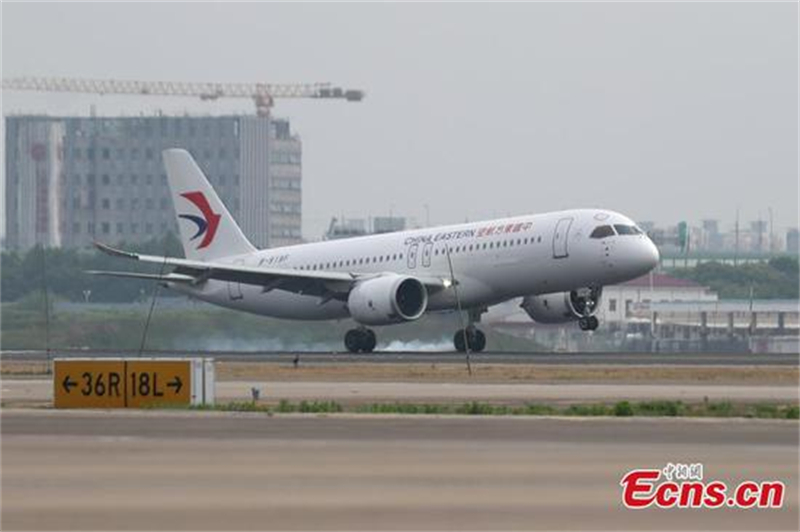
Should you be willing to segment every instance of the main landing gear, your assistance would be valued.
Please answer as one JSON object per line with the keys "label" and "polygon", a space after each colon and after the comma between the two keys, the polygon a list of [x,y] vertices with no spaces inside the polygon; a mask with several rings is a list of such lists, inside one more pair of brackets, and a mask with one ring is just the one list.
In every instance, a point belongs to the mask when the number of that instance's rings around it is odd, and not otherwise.
{"label": "main landing gear", "polygon": [[579,328],[583,331],[592,331],[597,329],[599,325],[599,320],[594,316],[584,316],[578,320]]}
{"label": "main landing gear", "polygon": [[467,346],[469,352],[480,352],[484,350],[486,346],[486,337],[484,333],[475,326],[475,323],[479,323],[481,319],[481,315],[486,312],[487,308],[473,308],[468,310],[468,324],[466,329],[459,329],[455,334],[453,338],[454,348],[459,352],[467,352]]}
{"label": "main landing gear", "polygon": [[364,327],[348,330],[344,338],[345,346],[350,353],[372,353],[376,345],[376,335],[372,330]]}
{"label": "main landing gear", "polygon": [[470,352],[480,352],[484,350],[486,345],[486,338],[484,333],[472,325],[471,325],[466,328],[466,335],[465,333],[465,329],[459,329],[455,334],[453,338],[455,349],[460,352],[466,352],[468,344]]}

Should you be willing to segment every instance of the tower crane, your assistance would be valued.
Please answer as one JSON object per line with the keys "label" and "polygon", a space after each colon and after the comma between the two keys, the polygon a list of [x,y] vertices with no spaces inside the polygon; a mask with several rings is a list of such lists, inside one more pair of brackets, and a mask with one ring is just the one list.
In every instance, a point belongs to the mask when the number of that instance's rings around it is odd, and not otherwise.
{"label": "tower crane", "polygon": [[365,97],[364,90],[346,89],[327,83],[244,83],[144,81],[104,79],[61,78],[51,77],[19,77],[2,79],[2,88],[6,90],[52,92],[65,92],[98,94],[175,96],[184,97],[197,97],[204,101],[212,101],[224,98],[249,98],[254,101],[258,116],[268,116],[276,98],[340,99],[350,102],[359,102]]}

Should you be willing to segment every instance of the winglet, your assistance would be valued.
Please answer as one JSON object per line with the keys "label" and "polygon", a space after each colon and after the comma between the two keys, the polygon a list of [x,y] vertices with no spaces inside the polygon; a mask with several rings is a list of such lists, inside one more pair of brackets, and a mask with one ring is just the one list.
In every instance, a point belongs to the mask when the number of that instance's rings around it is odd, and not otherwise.
{"label": "winglet", "polygon": [[117,249],[102,243],[98,241],[94,241],[93,244],[98,250],[108,255],[126,258],[135,260],[139,260],[139,255],[135,253]]}

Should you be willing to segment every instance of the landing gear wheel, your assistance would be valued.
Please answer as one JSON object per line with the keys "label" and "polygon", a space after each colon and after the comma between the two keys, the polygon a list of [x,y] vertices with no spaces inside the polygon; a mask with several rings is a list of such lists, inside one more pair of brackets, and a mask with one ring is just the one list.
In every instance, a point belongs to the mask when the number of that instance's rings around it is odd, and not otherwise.
{"label": "landing gear wheel", "polygon": [[480,352],[484,350],[486,345],[486,338],[484,333],[480,330],[473,327],[468,327],[465,334],[463,329],[458,330],[455,334],[453,339],[455,349],[460,352],[466,352],[465,335],[469,346],[470,352]]}
{"label": "landing gear wheel", "polygon": [[365,329],[351,329],[346,332],[344,339],[344,343],[347,350],[352,353],[368,353],[373,351],[377,342],[375,333],[372,330],[364,328]]}
{"label": "landing gear wheel", "polygon": [[466,352],[466,346],[463,329],[459,329],[455,334],[453,340],[455,349],[459,352]]}
{"label": "landing gear wheel", "polygon": [[363,334],[362,351],[366,353],[370,353],[374,351],[377,341],[375,333],[370,329],[364,329]]}
{"label": "landing gear wheel", "polygon": [[471,340],[471,344],[472,351],[477,352],[481,352],[485,349],[486,345],[486,339],[485,335],[481,330],[475,329],[475,333],[474,344]]}
{"label": "landing gear wheel", "polygon": [[599,320],[594,316],[584,316],[578,320],[579,327],[583,331],[592,331],[597,329],[599,325]]}
{"label": "landing gear wheel", "polygon": [[351,329],[346,332],[344,339],[344,343],[347,350],[352,353],[358,353],[360,349],[361,331],[357,329]]}

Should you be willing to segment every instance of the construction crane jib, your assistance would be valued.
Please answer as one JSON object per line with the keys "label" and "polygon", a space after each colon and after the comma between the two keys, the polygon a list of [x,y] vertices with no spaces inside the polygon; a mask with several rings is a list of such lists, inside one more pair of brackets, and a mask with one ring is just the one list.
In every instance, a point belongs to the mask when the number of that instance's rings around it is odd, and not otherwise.
{"label": "construction crane jib", "polygon": [[364,90],[346,89],[326,83],[231,83],[197,82],[140,81],[128,80],[37,77],[20,77],[16,78],[3,79],[2,88],[6,90],[86,93],[97,94],[174,96],[183,97],[197,97],[204,101],[212,101],[223,98],[251,98],[255,104],[258,116],[267,116],[276,98],[340,99],[350,102],[359,102],[365,97]]}

